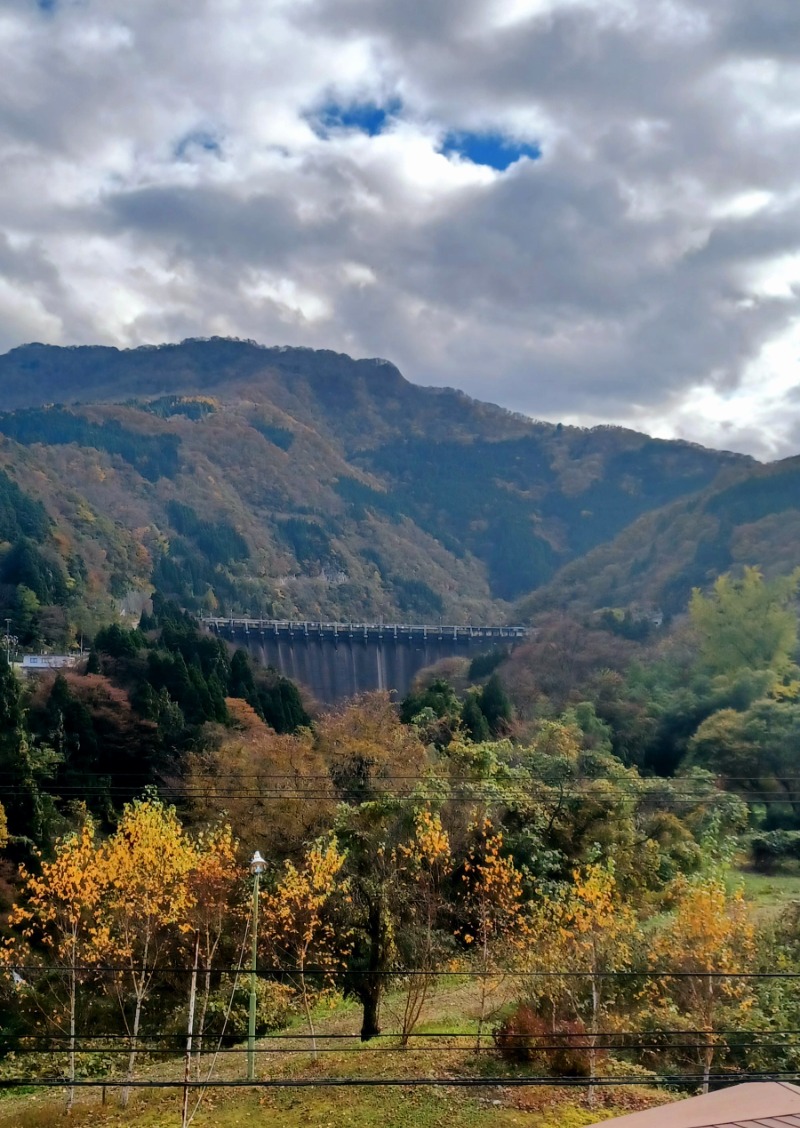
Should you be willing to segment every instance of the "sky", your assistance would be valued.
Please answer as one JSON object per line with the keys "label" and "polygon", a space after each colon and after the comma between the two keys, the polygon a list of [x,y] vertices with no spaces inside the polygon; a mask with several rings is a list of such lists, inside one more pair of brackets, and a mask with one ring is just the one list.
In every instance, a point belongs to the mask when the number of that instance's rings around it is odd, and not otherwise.
{"label": "sky", "polygon": [[586,425],[614,423],[771,459],[800,453],[800,3],[796,0],[310,0],[125,0],[0,0],[0,353],[27,341],[128,346],[227,334],[271,345],[302,345],[390,359],[415,383],[451,386],[537,418]]}

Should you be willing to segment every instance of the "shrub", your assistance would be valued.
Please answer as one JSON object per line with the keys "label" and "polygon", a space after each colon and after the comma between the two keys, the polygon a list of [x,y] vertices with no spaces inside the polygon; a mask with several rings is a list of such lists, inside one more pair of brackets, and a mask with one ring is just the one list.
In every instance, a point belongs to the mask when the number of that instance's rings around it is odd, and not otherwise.
{"label": "shrub", "polygon": [[507,1016],[493,1032],[494,1041],[503,1059],[513,1063],[532,1063],[556,1076],[573,1077],[588,1076],[590,1071],[588,1050],[590,1043],[584,1024],[579,1021],[558,1020],[554,1025],[536,1013],[529,1005],[521,1003]]}
{"label": "shrub", "polygon": [[[231,1044],[244,1040],[248,1026],[249,996],[249,977],[243,974],[239,976],[234,989],[233,976],[223,975],[217,988],[210,997],[205,1017],[205,1036],[222,1037],[224,1028],[225,1044]],[[256,1032],[259,1036],[285,1027],[291,1015],[292,991],[288,986],[259,977],[256,981]]]}

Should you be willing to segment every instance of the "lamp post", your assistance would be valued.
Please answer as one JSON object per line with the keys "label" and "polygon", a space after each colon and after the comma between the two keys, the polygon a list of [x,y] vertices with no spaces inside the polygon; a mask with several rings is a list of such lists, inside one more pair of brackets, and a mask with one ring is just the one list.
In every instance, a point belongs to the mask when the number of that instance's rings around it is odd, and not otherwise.
{"label": "lamp post", "polygon": [[255,1040],[256,1018],[256,981],[257,959],[257,938],[259,883],[260,876],[264,869],[266,864],[259,851],[255,851],[250,866],[253,877],[252,940],[250,979],[249,1012],[247,1063],[247,1080],[252,1082],[255,1078]]}

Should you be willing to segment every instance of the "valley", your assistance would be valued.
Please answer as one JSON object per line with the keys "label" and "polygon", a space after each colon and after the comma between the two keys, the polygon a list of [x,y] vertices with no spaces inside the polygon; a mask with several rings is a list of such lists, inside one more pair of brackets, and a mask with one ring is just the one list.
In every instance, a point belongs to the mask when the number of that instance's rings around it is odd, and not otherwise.
{"label": "valley", "polygon": [[[189,1076],[202,1099],[196,1123],[234,1124],[264,1110],[280,1123],[447,1123],[571,1126],[670,1099],[670,1090],[797,1071],[800,967],[795,891],[800,845],[799,459],[773,464],[606,426],[589,430],[530,420],[452,391],[415,387],[387,362],[214,339],[130,351],[24,346],[0,358],[0,610],[10,665],[0,653],[0,1093],[0,1122],[44,1128],[68,1102],[74,1122],[173,1124],[190,1029]],[[267,1087],[240,1092],[250,1055]]]}

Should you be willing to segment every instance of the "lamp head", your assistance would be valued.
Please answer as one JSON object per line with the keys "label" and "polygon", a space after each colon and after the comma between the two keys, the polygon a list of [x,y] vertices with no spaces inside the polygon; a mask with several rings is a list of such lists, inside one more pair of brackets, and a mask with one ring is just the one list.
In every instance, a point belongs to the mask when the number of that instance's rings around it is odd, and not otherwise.
{"label": "lamp head", "polygon": [[261,874],[265,870],[266,863],[258,850],[256,850],[250,864],[251,872],[255,875]]}

